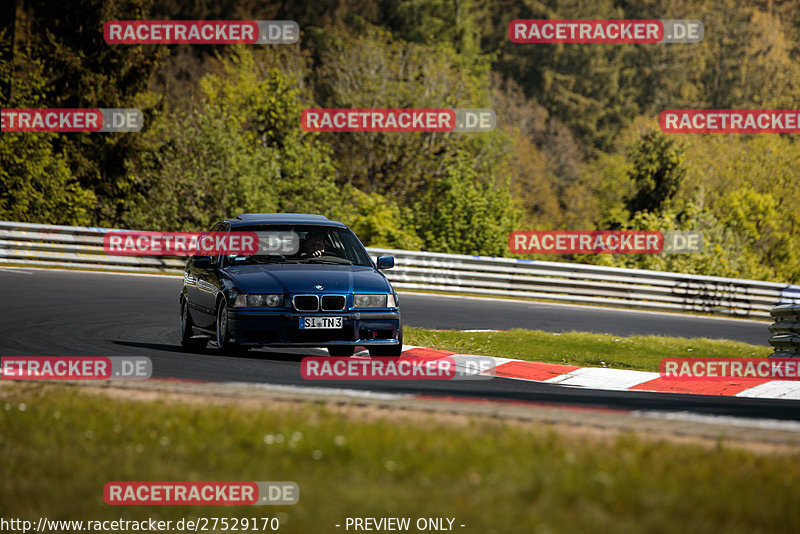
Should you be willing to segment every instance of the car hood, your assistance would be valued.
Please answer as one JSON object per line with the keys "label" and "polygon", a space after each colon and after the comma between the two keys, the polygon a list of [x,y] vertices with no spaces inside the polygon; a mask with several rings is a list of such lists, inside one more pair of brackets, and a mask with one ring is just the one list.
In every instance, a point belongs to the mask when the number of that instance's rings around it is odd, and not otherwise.
{"label": "car hood", "polygon": [[[370,267],[345,265],[293,264],[250,264],[226,267],[224,272],[240,290],[246,293],[316,293],[391,292],[391,287],[383,274]],[[316,288],[319,284],[323,289]]]}

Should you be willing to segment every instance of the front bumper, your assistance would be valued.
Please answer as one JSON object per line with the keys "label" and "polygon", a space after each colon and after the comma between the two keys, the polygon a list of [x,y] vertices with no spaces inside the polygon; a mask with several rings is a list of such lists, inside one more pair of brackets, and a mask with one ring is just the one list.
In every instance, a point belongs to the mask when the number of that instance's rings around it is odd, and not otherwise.
{"label": "front bumper", "polygon": [[[231,341],[244,346],[299,347],[340,346],[397,346],[401,323],[399,310],[358,311],[342,312],[298,312],[285,310],[253,309],[228,309],[228,327]],[[343,317],[343,327],[339,329],[304,330],[299,328],[300,318],[310,316]]]}

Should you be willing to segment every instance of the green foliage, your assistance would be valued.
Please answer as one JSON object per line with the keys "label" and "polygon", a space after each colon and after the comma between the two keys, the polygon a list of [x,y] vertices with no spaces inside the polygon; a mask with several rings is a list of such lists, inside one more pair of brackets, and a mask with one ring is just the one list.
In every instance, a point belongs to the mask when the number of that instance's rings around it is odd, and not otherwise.
{"label": "green foliage", "polygon": [[472,0],[408,0],[397,3],[395,9],[385,13],[383,20],[395,33],[399,37],[408,41],[430,43],[450,43],[463,56],[472,56],[479,53],[478,13]]}
{"label": "green foliage", "polygon": [[[137,107],[145,112],[145,130],[138,134],[3,134],[0,143],[0,217],[43,222],[75,222],[157,229],[199,229],[239,211],[315,211],[347,222],[370,245],[498,255],[506,254],[506,233],[513,229],[684,229],[705,231],[707,249],[702,255],[634,257],[584,256],[568,260],[800,282],[799,139],[781,135],[664,135],[656,132],[658,112],[668,108],[795,108],[800,96],[800,1],[670,0],[615,1],[355,0],[327,3],[265,3],[254,0],[224,0],[192,4],[146,0],[65,0],[59,3],[33,0],[21,3],[0,47],[0,86],[14,88],[0,103],[5,107]],[[298,20],[302,33],[299,45],[275,47],[189,46],[107,46],[101,36],[106,19]],[[702,43],[667,45],[522,45],[508,42],[508,22],[517,18],[565,18],[700,19],[707,29]],[[493,133],[309,134],[299,128],[299,112],[306,107],[494,108],[499,126]]]}
{"label": "green foliage", "polygon": [[626,18],[623,10],[612,0],[591,1],[581,0],[563,0],[551,2],[530,2],[522,3],[505,0],[491,11],[491,32],[485,37],[498,51],[495,67],[501,74],[512,77],[522,85],[526,95],[534,97],[546,108],[563,122],[583,144],[586,153],[593,153],[596,149],[605,150],[610,148],[617,133],[637,115],[636,95],[642,90],[637,82],[631,80],[634,73],[627,63],[632,47],[624,45],[589,45],[581,44],[535,45],[511,43],[508,38],[508,24],[511,19],[596,19]]}
{"label": "green foliage", "polygon": [[535,147],[528,137],[517,133],[513,138],[513,151],[502,167],[511,177],[511,191],[515,200],[515,204],[526,214],[521,222],[526,229],[549,229],[557,227],[561,219],[561,211],[558,194],[554,182],[552,173],[548,167],[547,156]]}
{"label": "green foliage", "polygon": [[[512,77],[522,85],[526,95],[534,97],[552,113],[567,125],[581,142],[586,154],[612,150],[616,137],[640,114],[656,114],[667,108],[763,108],[792,109],[800,99],[800,64],[797,59],[800,48],[800,2],[793,0],[787,2],[719,0],[708,2],[693,0],[645,0],[634,2],[571,0],[548,0],[540,2],[523,2],[500,0],[482,18],[484,51],[496,51],[497,57],[493,67],[503,75]],[[703,42],[691,44],[592,45],[580,44],[527,45],[508,42],[507,32],[510,19],[694,19],[703,21],[706,30]]]}
{"label": "green foliage", "polygon": [[342,198],[343,214],[338,218],[349,226],[366,246],[394,248],[409,250],[421,250],[423,246],[421,239],[417,236],[407,223],[412,218],[408,210],[401,209],[397,204],[386,197],[377,193],[366,193],[352,186],[344,186]]}
{"label": "green foliage", "polygon": [[628,173],[636,189],[635,195],[628,200],[627,205],[630,212],[634,213],[642,211],[660,212],[676,194],[686,174],[686,169],[683,163],[682,153],[683,149],[675,146],[675,142],[666,135],[655,131],[651,131],[644,134],[639,141],[629,148],[628,155],[633,167]]}
{"label": "green foliage", "polygon": [[212,114],[209,105],[188,113],[169,113],[157,118],[148,134],[153,136],[153,147],[141,153],[130,165],[137,184],[145,192],[132,201],[124,217],[124,222],[127,227],[160,230],[207,230],[211,224],[222,218],[245,211],[245,192],[255,175],[269,168],[265,159],[247,151],[244,146],[241,132],[230,126],[222,116]]}
{"label": "green foliage", "polygon": [[[795,230],[800,224],[800,213],[796,208],[800,185],[796,179],[796,170],[800,164],[800,145],[788,137],[771,134],[745,136],[727,135],[686,134],[669,139],[687,147],[679,156],[674,147],[666,149],[669,143],[662,141],[643,151],[643,137],[628,148],[628,154],[646,162],[638,167],[667,168],[672,165],[664,154],[671,154],[687,174],[678,181],[677,189],[671,200],[654,202],[650,208],[635,212],[630,218],[619,194],[607,196],[598,221],[601,228],[614,227],[648,230],[694,230],[704,232],[705,249],[701,254],[587,257],[582,260],[601,264],[703,274],[795,282],[800,279],[797,255],[800,251],[800,241]],[[619,167],[621,154],[602,157],[586,169],[601,183],[617,184],[616,191],[624,191],[626,181],[633,188],[636,164],[630,160],[624,178],[614,179],[626,166]],[[647,192],[657,191],[654,181],[647,181]]]}
{"label": "green foliage", "polygon": [[[15,78],[28,84],[35,63],[40,63],[46,83],[37,92],[42,107],[95,108],[138,107],[145,113],[149,110],[142,103],[154,104],[154,99],[138,99],[139,95],[146,92],[153,73],[167,49],[159,46],[108,46],[103,39],[103,24],[109,20],[127,20],[146,19],[153,0],[62,0],[55,2],[44,0],[24,1],[18,20]],[[125,162],[143,149],[140,136],[123,133],[110,134],[59,134],[53,137],[53,146],[57,152],[63,153],[72,173],[83,188],[93,191],[98,199],[92,214],[93,223],[107,226],[119,224],[128,197],[134,193],[125,170]]]}
{"label": "green foliage", "polygon": [[[0,220],[27,222],[45,222],[55,224],[80,225],[90,223],[96,196],[91,191],[81,188],[72,174],[63,153],[54,147],[55,134],[39,133],[17,133],[1,132],[0,137]],[[32,60],[25,84],[22,79],[12,76],[12,65],[7,62],[0,63],[0,84],[12,89],[15,105],[34,107],[40,104],[40,95],[45,83],[40,62]],[[7,107],[7,102],[3,101],[0,105]],[[8,44],[4,40],[3,44],[7,48]]]}
{"label": "green foliage", "polygon": [[54,224],[84,225],[89,223],[95,197],[93,192],[82,189],[74,179],[63,155],[53,149],[53,134],[3,133],[0,137],[0,220],[27,222],[46,222]]}
{"label": "green foliage", "polygon": [[635,185],[632,178],[632,165],[623,154],[617,153],[610,154],[603,154],[588,164],[584,170],[582,181],[588,189],[592,198],[597,202],[597,210],[593,215],[596,228],[613,230],[624,227],[627,223],[631,214],[626,202],[635,195]]}
{"label": "green foliage", "polygon": [[[362,35],[353,36],[341,29],[320,32],[313,38],[321,51],[321,65],[317,72],[315,95],[320,107],[343,108],[479,108],[489,104],[485,83],[489,68],[486,61],[462,57],[448,44],[425,45],[396,39],[388,31],[368,26]],[[489,166],[497,164],[503,147],[491,146],[492,135],[478,135],[427,133],[402,134],[394,133],[334,133],[319,136],[334,149],[339,184],[351,184],[367,192],[376,192],[396,198],[400,203],[409,205],[441,171],[441,162],[452,157],[459,150],[469,151],[479,163],[485,161]]]}
{"label": "green foliage", "polygon": [[575,200],[575,195],[580,195],[579,176],[584,163],[579,149],[569,130],[533,99],[526,98],[518,84],[510,79],[503,80],[494,73],[491,78],[492,88],[492,107],[498,116],[498,124],[507,156],[495,173],[508,175],[515,205],[523,211],[522,227],[530,229],[551,229],[578,223],[577,219],[585,216],[584,204]]}
{"label": "green foliage", "polygon": [[131,226],[161,229],[205,229],[214,221],[243,212],[297,211],[337,214],[338,198],[333,181],[334,172],[328,149],[314,137],[288,125],[298,123],[301,108],[296,91],[290,87],[284,75],[275,69],[261,70],[247,49],[241,49],[232,57],[222,61],[222,74],[210,74],[200,82],[204,97],[201,106],[188,112],[168,111],[156,118],[153,128],[148,132],[150,149],[140,154],[132,164],[131,171],[143,193],[126,215],[126,223]]}
{"label": "green foliage", "polygon": [[425,250],[453,253],[503,256],[508,254],[507,239],[508,233],[513,230],[520,214],[512,207],[510,192],[502,183],[482,183],[477,180],[477,174],[466,153],[459,153],[455,159],[445,162],[445,174],[433,183],[413,206],[413,224],[417,233],[423,240]]}
{"label": "green foliage", "polygon": [[730,233],[730,238],[721,244],[736,251],[743,265],[740,270],[745,276],[794,282],[800,281],[800,265],[797,260],[800,250],[800,212],[797,200],[800,196],[800,182],[797,178],[800,167],[800,143],[790,137],[775,134],[721,136],[705,135],[693,137],[694,143],[687,145],[686,160],[689,171],[682,196],[696,199],[717,217]]}
{"label": "green foliage", "polygon": [[[590,257],[591,263],[622,267],[732,277],[738,276],[746,270],[742,257],[743,243],[736,241],[736,235],[732,232],[711,213],[703,210],[695,204],[689,203],[679,214],[671,210],[657,212],[639,211],[625,224],[625,229],[657,231],[699,231],[703,233],[704,246],[701,253],[683,254],[606,255]],[[754,278],[761,278],[755,273],[749,270],[748,275]]]}

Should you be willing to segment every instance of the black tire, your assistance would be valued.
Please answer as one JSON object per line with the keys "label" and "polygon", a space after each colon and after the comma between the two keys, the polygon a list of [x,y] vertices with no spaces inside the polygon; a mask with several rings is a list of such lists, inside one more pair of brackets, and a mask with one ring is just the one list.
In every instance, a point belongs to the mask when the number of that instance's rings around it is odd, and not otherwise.
{"label": "black tire", "polygon": [[353,356],[355,350],[355,346],[329,346],[327,349],[330,356],[335,357],[348,357]]}
{"label": "black tire", "polygon": [[398,357],[402,355],[403,340],[402,327],[401,328],[398,337],[399,344],[391,346],[377,346],[368,348],[371,357]]}
{"label": "black tire", "polygon": [[202,351],[207,345],[208,340],[204,338],[200,338],[194,337],[194,330],[192,321],[188,309],[187,303],[182,298],[181,302],[180,321],[180,339],[182,347],[188,351]]}
{"label": "black tire", "polygon": [[219,303],[217,312],[216,329],[216,344],[221,352],[227,354],[238,354],[247,352],[248,348],[237,344],[230,341],[230,333],[228,329],[228,311],[226,302],[223,298]]}

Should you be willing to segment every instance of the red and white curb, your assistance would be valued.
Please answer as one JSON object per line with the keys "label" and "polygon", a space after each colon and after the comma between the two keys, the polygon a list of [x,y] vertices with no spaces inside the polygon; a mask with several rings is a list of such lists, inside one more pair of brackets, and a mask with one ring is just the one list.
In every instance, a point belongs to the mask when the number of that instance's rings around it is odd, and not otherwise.
{"label": "red and white curb", "polygon": [[[519,380],[593,389],[655,392],[779,399],[800,399],[800,381],[755,379],[700,379],[694,380],[661,376],[660,373],[604,368],[586,367],[483,356],[494,360],[494,376]],[[450,356],[458,363],[459,356],[476,356],[456,353],[449,351],[404,345],[401,357],[405,359],[432,360]],[[359,352],[355,357],[366,357],[367,351]]]}

